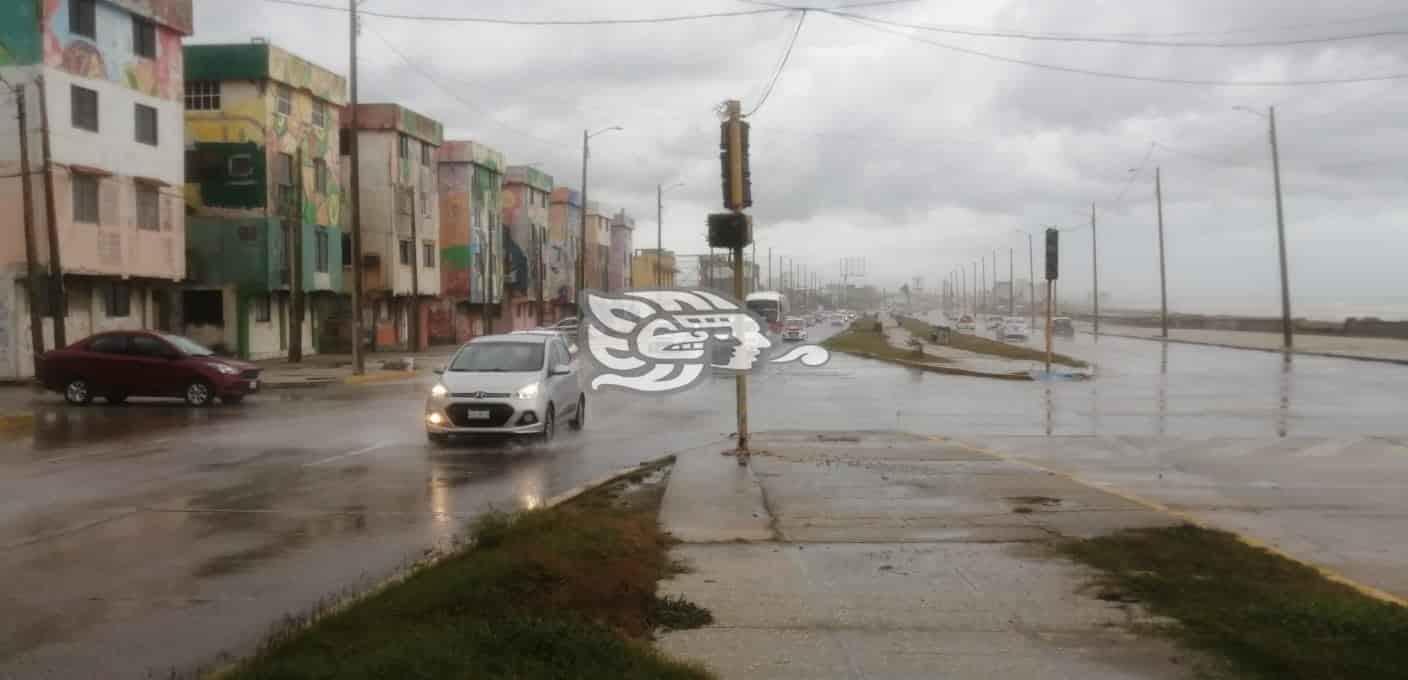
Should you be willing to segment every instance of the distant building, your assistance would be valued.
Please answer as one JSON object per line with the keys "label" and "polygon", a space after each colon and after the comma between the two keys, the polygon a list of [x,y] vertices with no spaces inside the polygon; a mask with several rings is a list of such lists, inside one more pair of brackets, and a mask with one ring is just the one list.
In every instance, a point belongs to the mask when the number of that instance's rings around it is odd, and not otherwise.
{"label": "distant building", "polygon": [[669,250],[641,249],[635,251],[632,261],[631,283],[633,288],[676,287],[678,269],[674,252]]}
{"label": "distant building", "polygon": [[[66,344],[103,330],[150,328],[177,330],[177,282],[185,277],[186,218],[182,203],[183,163],[182,104],[185,89],[181,40],[192,33],[192,0],[96,0],[89,2],[14,0],[0,8],[0,78],[24,92],[32,229],[26,230],[16,109],[9,87],[4,87],[0,145],[0,380],[33,376],[30,291],[37,295],[43,349],[53,349],[59,334]],[[47,130],[52,163],[44,165],[43,132]],[[41,101],[46,104],[48,119],[40,115]]]}
{"label": "distant building", "polygon": [[544,276],[553,250],[548,244],[550,225],[550,197],[553,187],[553,177],[535,168],[524,166],[509,166],[504,180],[502,211],[508,237],[508,280],[509,300],[502,310],[503,330],[532,328],[550,322],[546,302],[547,288]]}
{"label": "distant building", "polygon": [[304,314],[300,321],[303,351],[350,348],[350,301],[342,292],[344,265],[350,265],[350,242],[343,228],[343,187],[338,143],[341,107],[345,104],[346,82],[342,77],[267,43],[186,46],[185,134],[188,280],[181,298],[185,333],[198,341],[248,359],[286,356],[292,337],[291,279],[296,249],[301,244],[301,286],[305,294]]}
{"label": "distant building", "polygon": [[618,292],[633,287],[631,283],[632,273],[632,263],[631,259],[634,227],[634,220],[626,215],[622,209],[610,222],[609,264],[607,270],[608,284],[607,289],[612,292]]}
{"label": "distant building", "polygon": [[559,319],[576,314],[577,271],[582,245],[579,237],[581,224],[582,196],[579,191],[566,187],[555,187],[550,195],[548,248],[545,258],[548,267],[545,294],[553,310],[553,317]]}
{"label": "distant building", "polygon": [[599,203],[592,201],[587,205],[587,215],[586,284],[586,288],[600,291],[609,289],[607,277],[610,261],[610,228],[611,218]]}
{"label": "distant building", "polygon": [[417,338],[421,346],[427,345],[430,305],[424,304],[440,295],[440,207],[436,151],[443,143],[442,124],[394,103],[368,103],[358,105],[356,129],[352,127],[350,110],[344,112],[340,120],[344,134],[342,170],[345,182],[350,182],[351,135],[356,134],[360,157],[360,215],[362,240],[363,318],[371,330],[372,348],[409,348]]}
{"label": "distant building", "polygon": [[505,161],[501,152],[474,141],[447,141],[437,152],[437,170],[441,219],[440,240],[442,299],[431,305],[431,338],[436,343],[457,343],[487,332],[493,324],[485,321],[497,317],[505,300],[506,250],[502,205]]}

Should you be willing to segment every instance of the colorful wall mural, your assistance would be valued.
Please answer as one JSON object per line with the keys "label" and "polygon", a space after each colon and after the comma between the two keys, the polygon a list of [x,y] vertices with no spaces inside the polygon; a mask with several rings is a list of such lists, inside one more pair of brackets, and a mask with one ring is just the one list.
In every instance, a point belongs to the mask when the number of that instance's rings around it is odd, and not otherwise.
{"label": "colorful wall mural", "polygon": [[[502,261],[505,246],[503,242],[501,189],[504,169],[503,154],[477,142],[451,140],[443,143],[437,154],[439,162],[439,188],[442,206],[440,236],[442,292],[453,299],[476,304],[501,302],[504,276]],[[495,263],[490,281],[489,263]]]}
{"label": "colorful wall mural", "polygon": [[37,63],[42,57],[42,48],[36,12],[37,6],[34,2],[7,2],[0,6],[0,67],[15,65],[24,65]]}
{"label": "colorful wall mural", "polygon": [[551,193],[550,226],[548,242],[544,257],[548,267],[545,296],[557,304],[571,304],[574,299],[577,250],[575,246],[581,218],[581,193],[566,187],[557,187]]}
{"label": "colorful wall mural", "polygon": [[[114,0],[96,3],[96,39],[70,32],[70,3],[66,0],[45,0],[44,63],[74,75],[119,83],[144,94],[169,100],[183,98],[183,57],[181,38],[191,32],[191,0]],[[136,55],[134,51],[132,20],[133,13],[157,22],[155,59]]]}

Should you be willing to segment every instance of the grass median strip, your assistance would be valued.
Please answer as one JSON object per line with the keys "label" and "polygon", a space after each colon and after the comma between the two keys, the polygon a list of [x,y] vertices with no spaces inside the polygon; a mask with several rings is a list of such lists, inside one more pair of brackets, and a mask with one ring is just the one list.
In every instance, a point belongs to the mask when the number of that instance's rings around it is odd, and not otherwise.
{"label": "grass median strip", "polygon": [[[972,335],[954,332],[949,335],[949,340],[946,346],[965,351],[1017,360],[1044,362],[1046,355],[1044,351]],[[908,317],[896,317],[900,324],[915,337],[928,338],[935,329],[933,325]],[[1053,352],[1052,358],[1053,363],[1078,368],[1089,367],[1086,362]]]}
{"label": "grass median strip", "polygon": [[1140,602],[1154,614],[1178,620],[1178,624],[1160,630],[1194,648],[1213,653],[1226,667],[1205,670],[1206,677],[1290,680],[1384,680],[1408,678],[1408,608],[1375,599],[1326,578],[1316,570],[1241,542],[1233,534],[1188,525],[1166,528],[1132,530],[1068,544],[1065,554],[1102,571],[1103,600]]}
{"label": "grass median strip", "polygon": [[518,679],[603,678],[703,680],[712,677],[699,666],[669,659],[649,644],[655,629],[693,627],[711,622],[710,613],[684,600],[658,598],[655,584],[679,570],[666,553],[672,541],[656,523],[665,472],[659,470],[643,479],[619,481],[555,508],[512,515],[493,514],[480,519],[473,529],[471,546],[387,589],[297,632],[274,637],[262,652],[226,677],[244,680],[414,678],[513,678]]}
{"label": "grass median strip", "polygon": [[946,359],[926,354],[917,348],[909,350],[894,347],[887,340],[884,333],[873,329],[874,324],[879,323],[870,317],[854,322],[850,328],[823,341],[822,345],[828,349],[865,355],[885,359],[936,364],[952,363]]}

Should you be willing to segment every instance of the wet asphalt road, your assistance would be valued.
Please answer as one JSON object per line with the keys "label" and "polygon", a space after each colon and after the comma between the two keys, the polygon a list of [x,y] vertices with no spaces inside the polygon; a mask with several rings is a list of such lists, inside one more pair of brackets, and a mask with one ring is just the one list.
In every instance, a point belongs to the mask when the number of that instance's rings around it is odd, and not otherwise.
{"label": "wet asphalt road", "polygon": [[[608,393],[590,395],[588,430],[563,434],[552,447],[482,446],[436,451],[426,446],[418,423],[428,382],[268,393],[240,407],[195,411],[166,403],[70,409],[57,402],[42,407],[34,439],[0,442],[0,648],[0,677],[120,678],[185,672],[249,650],[281,617],[305,612],[330,595],[375,583],[432,547],[449,545],[473,517],[489,508],[520,509],[616,469],[680,450],[727,448],[734,423],[732,380],[714,380],[695,390],[659,399]],[[752,382],[753,430],[893,430],[946,435],[1155,435],[1277,437],[1307,435],[1395,435],[1405,432],[1401,395],[1408,393],[1408,367],[1299,356],[1288,364],[1274,354],[1081,335],[1058,349],[1099,364],[1099,378],[1089,382],[1017,383],[938,375],[840,355],[821,369],[793,365],[769,371]]]}

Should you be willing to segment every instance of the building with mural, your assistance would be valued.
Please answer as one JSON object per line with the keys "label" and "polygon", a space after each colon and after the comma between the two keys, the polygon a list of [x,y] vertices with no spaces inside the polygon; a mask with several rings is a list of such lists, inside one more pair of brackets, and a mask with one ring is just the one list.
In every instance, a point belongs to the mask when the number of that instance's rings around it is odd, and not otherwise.
{"label": "building with mural", "polygon": [[[185,47],[186,202],[188,211],[186,260],[189,280],[180,299],[185,334],[210,346],[247,359],[287,356],[293,336],[298,335],[304,352],[350,347],[349,304],[342,291],[344,252],[351,252],[343,225],[341,162],[338,141],[340,111],[346,102],[346,80],[341,76],[269,44],[258,42]],[[291,286],[297,269],[305,302],[297,335],[294,331]]]}
{"label": "building with mural", "polygon": [[15,101],[6,91],[6,133],[0,139],[0,379],[24,378],[33,375],[30,305],[31,291],[42,316],[42,350],[69,343],[101,330],[172,327],[177,282],[185,276],[185,217],[181,195],[183,142],[182,127],[183,65],[181,39],[192,32],[192,0],[25,0],[0,3],[0,78],[21,89],[25,102],[30,207],[27,226]]}
{"label": "building with mural", "polygon": [[524,329],[546,324],[556,320],[546,301],[549,290],[544,275],[549,269],[548,260],[562,250],[549,248],[550,224],[550,198],[553,187],[553,177],[530,166],[509,166],[504,179],[502,202],[503,220],[508,237],[506,243],[508,249],[507,290],[509,299],[503,307],[502,328]]}
{"label": "building with mural", "polygon": [[548,268],[545,277],[545,294],[552,309],[552,317],[559,319],[575,315],[576,281],[580,242],[582,196],[579,191],[566,187],[555,187],[550,195],[549,218],[549,234],[545,259]]}
{"label": "building with mural", "polygon": [[445,343],[460,342],[485,333],[497,324],[485,322],[497,318],[504,300],[505,262],[505,234],[502,225],[502,191],[505,162],[502,153],[483,144],[467,141],[446,141],[439,150],[437,176],[441,215],[440,235],[442,299],[432,306],[432,341]]}
{"label": "building with mural", "polygon": [[642,288],[675,287],[677,283],[677,270],[675,254],[670,250],[658,250],[653,248],[636,250],[632,259],[631,278],[631,288]]}
{"label": "building with mural", "polygon": [[343,144],[343,176],[350,182],[350,135],[356,134],[359,147],[360,214],[362,241],[363,319],[372,330],[371,345],[375,349],[421,347],[428,346],[430,303],[441,294],[440,255],[440,204],[436,154],[444,141],[441,123],[394,103],[359,104],[355,132],[349,110],[344,110],[340,121],[349,143]]}
{"label": "building with mural", "polygon": [[586,288],[596,290],[607,290],[607,274],[609,265],[610,233],[611,217],[599,202],[589,201],[587,208],[587,243],[585,251],[586,255]]}
{"label": "building with mural", "polygon": [[607,268],[608,291],[618,292],[632,287],[632,260],[634,219],[628,216],[624,210],[620,210],[611,220],[609,242],[609,264]]}

